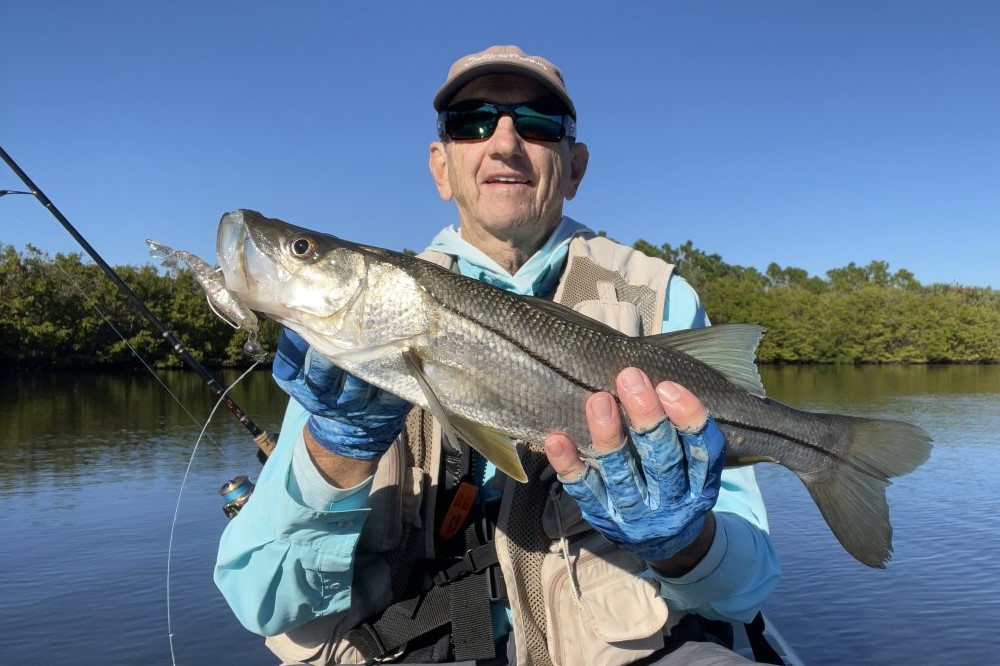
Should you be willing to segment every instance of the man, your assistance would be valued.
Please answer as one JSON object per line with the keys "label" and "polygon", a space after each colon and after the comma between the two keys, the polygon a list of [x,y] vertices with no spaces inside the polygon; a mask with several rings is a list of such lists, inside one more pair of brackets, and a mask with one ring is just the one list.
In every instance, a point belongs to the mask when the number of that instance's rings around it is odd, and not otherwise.
{"label": "man", "polygon": [[[427,414],[344,373],[310,350],[296,334],[284,330],[274,367],[275,380],[292,396],[277,449],[261,473],[254,496],[227,528],[220,545],[215,579],[237,616],[284,660],[296,663],[373,663],[380,658],[418,663],[541,664],[726,664],[746,661],[712,641],[725,638],[726,622],[750,622],[777,581],[778,568],[752,467],[722,471],[724,437],[695,395],[671,381],[654,387],[640,370],[628,368],[616,378],[618,402],[609,393],[593,393],[585,407],[595,455],[584,458],[556,423],[542,450],[522,450],[529,483],[517,484],[463,444],[451,442]],[[587,169],[588,151],[575,137],[576,110],[559,70],[549,61],[508,45],[458,59],[434,100],[440,139],[430,145],[429,167],[442,199],[456,202],[460,226],[439,232],[424,258],[519,294],[549,297],[632,335],[706,326],[708,321],[692,288],[667,265],[598,236],[562,214],[563,201],[573,198]]]}

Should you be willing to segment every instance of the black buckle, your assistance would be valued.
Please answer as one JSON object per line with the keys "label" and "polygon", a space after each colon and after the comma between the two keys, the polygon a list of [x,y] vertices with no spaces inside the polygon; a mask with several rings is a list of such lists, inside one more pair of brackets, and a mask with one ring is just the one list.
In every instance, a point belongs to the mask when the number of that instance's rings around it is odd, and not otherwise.
{"label": "black buckle", "polygon": [[481,553],[477,555],[478,548],[473,548],[466,551],[460,560],[449,566],[438,571],[435,575],[433,579],[435,585],[446,585],[456,580],[458,580],[472,573],[477,573],[489,567],[496,562],[495,554],[493,557],[486,556],[486,561],[481,561],[482,555]]}

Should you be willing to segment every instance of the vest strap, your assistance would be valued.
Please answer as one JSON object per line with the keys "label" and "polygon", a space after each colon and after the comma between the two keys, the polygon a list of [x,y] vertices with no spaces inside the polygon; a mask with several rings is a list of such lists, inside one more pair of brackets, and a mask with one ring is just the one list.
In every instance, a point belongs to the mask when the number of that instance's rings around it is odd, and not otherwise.
{"label": "vest strap", "polygon": [[438,572],[434,578],[435,585],[445,585],[463,578],[473,573],[479,573],[498,563],[498,557],[494,541],[489,542],[468,550],[458,562]]}
{"label": "vest strap", "polygon": [[460,661],[495,657],[495,651],[490,604],[489,572],[484,571],[465,576],[448,584],[451,616],[452,642],[455,659]]}
{"label": "vest strap", "polygon": [[445,587],[433,586],[418,596],[395,603],[388,607],[376,622],[362,624],[350,630],[346,635],[347,640],[363,655],[367,664],[373,664],[391,655],[410,640],[427,633],[447,623],[450,618],[449,590]]}
{"label": "vest strap", "polygon": [[[348,632],[346,638],[364,657],[367,664],[373,664],[393,654],[410,641],[447,624],[451,623],[451,642],[455,659],[461,661],[495,657],[495,648],[492,629],[491,600],[503,597],[502,576],[499,572],[495,543],[490,541],[469,549],[459,560],[435,575],[434,585],[417,595],[390,605],[376,621],[359,625]],[[467,540],[476,539],[475,526],[471,524],[465,532]]]}

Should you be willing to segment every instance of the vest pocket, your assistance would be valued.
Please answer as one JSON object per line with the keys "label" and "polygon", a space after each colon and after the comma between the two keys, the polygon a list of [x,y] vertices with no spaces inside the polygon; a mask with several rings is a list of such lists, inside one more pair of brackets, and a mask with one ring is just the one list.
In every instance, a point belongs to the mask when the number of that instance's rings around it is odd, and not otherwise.
{"label": "vest pocket", "polygon": [[580,313],[604,323],[631,337],[636,337],[642,334],[642,323],[640,314],[635,305],[630,302],[610,302],[606,300],[586,300],[576,304],[573,309]]}
{"label": "vest pocket", "polygon": [[651,581],[637,577],[644,565],[639,559],[619,549],[595,532],[569,545],[564,552],[557,540],[542,563],[541,580],[545,598],[548,649],[556,666],[574,666],[578,664],[592,664],[596,666],[615,666],[628,664],[649,655],[663,647],[668,617],[667,605]]}
{"label": "vest pocket", "polygon": [[387,552],[398,547],[402,534],[402,526],[404,511],[413,501],[407,502],[407,494],[412,497],[413,471],[405,465],[406,458],[398,438],[379,461],[373,480],[369,498],[369,506],[370,512],[361,534],[360,545],[362,549],[373,552]]}

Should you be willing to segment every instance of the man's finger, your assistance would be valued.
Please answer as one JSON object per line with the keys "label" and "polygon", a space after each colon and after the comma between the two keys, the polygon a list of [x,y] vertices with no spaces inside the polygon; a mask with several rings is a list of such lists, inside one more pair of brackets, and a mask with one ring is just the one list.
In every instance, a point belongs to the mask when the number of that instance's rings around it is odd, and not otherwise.
{"label": "man's finger", "polygon": [[576,446],[565,433],[555,432],[547,436],[544,443],[546,455],[552,468],[561,479],[567,482],[577,481],[586,471],[586,467],[580,458]]}
{"label": "man's finger", "polygon": [[618,404],[610,393],[600,392],[589,396],[586,403],[586,416],[595,452],[599,454],[610,452],[621,447],[625,439]]}
{"label": "man's finger", "polygon": [[679,431],[696,432],[702,429],[706,423],[708,414],[707,410],[698,398],[686,388],[674,382],[664,381],[657,386],[656,393],[662,408],[670,420]]}
{"label": "man's finger", "polygon": [[629,419],[632,429],[638,432],[646,432],[656,427],[664,418],[664,410],[661,405],[661,401],[648,377],[641,371],[635,368],[626,368],[616,377],[616,382],[619,399]]}

